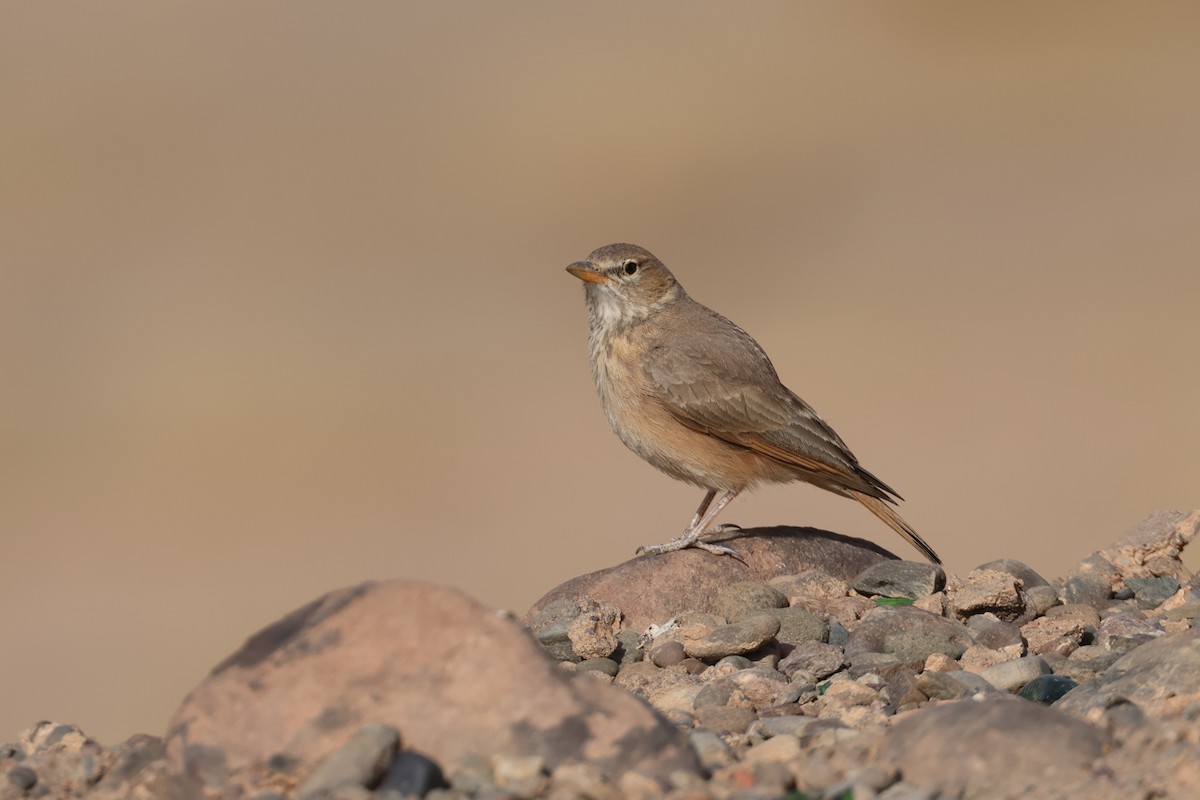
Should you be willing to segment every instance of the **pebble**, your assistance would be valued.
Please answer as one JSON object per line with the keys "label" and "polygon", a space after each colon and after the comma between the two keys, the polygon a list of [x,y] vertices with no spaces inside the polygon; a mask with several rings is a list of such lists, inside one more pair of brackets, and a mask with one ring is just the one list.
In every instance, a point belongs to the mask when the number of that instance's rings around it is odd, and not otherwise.
{"label": "pebble", "polygon": [[1134,598],[1138,608],[1147,610],[1156,608],[1176,594],[1180,588],[1179,581],[1169,576],[1164,576],[1153,578],[1125,578],[1126,587],[1134,590]]}
{"label": "pebble", "polygon": [[775,636],[778,642],[790,645],[797,645],[808,642],[824,642],[829,636],[829,624],[812,612],[803,608],[795,607],[791,608],[770,609],[765,613],[779,621],[779,629]]}
{"label": "pebble", "polygon": [[1098,630],[1097,643],[1109,650],[1122,653],[1127,652],[1153,639],[1164,635],[1164,631],[1157,623],[1131,613],[1111,616],[1102,620]]}
{"label": "pebble", "polygon": [[1025,591],[1037,587],[1049,587],[1050,583],[1032,568],[1023,562],[1009,558],[1002,558],[978,565],[977,570],[991,570],[1006,573],[1022,580]]}
{"label": "pebble", "polygon": [[841,669],[845,661],[843,649],[836,645],[810,640],[797,645],[791,652],[780,661],[777,668],[789,678],[793,678],[797,672],[803,670],[814,680],[821,680]]}
{"label": "pebble", "polygon": [[379,800],[398,800],[412,796],[424,797],[434,788],[446,787],[446,783],[439,765],[426,756],[412,751],[402,749],[392,761],[382,781],[376,790]]}
{"label": "pebble", "polygon": [[596,671],[614,677],[618,674],[619,666],[617,662],[609,658],[590,658],[579,662],[576,666],[576,671]]}
{"label": "pebble", "polygon": [[36,785],[38,778],[36,771],[26,766],[18,765],[9,770],[7,774],[8,781],[22,791],[27,791],[31,789]]}
{"label": "pebble", "polygon": [[899,597],[915,599],[928,596],[942,590],[946,583],[946,575],[942,567],[926,562],[889,560],[876,563],[859,574],[852,583],[852,589],[866,596]]}
{"label": "pebble", "polygon": [[1035,586],[1025,589],[1026,600],[1035,615],[1042,615],[1055,606],[1060,602],[1058,591],[1054,586]]}
{"label": "pebble", "polygon": [[545,772],[545,762],[541,756],[496,756],[491,759],[493,779],[497,787],[507,790],[522,800],[531,800],[543,792],[549,780]]}
{"label": "pebble", "polygon": [[744,733],[755,719],[755,714],[752,708],[740,706],[705,706],[696,709],[696,719],[700,725],[716,733],[735,734]]}
{"label": "pebble", "polygon": [[778,632],[780,625],[778,620],[768,614],[758,613],[736,622],[714,628],[708,635],[698,639],[684,641],[686,655],[699,659],[719,659],[725,656],[750,652],[756,649],[769,640]]}
{"label": "pebble", "polygon": [[704,728],[699,728],[689,732],[688,736],[691,747],[706,770],[713,771],[728,766],[734,762],[734,757],[728,745],[718,734]]}
{"label": "pebble", "polygon": [[1016,620],[1026,612],[1023,591],[1018,587],[1019,580],[1006,572],[976,569],[969,573],[959,582],[947,588],[947,600],[950,611],[961,620],[976,614],[989,612],[1006,621]]}
{"label": "pebble", "polygon": [[743,762],[769,761],[791,762],[800,757],[802,748],[798,737],[791,734],[781,733],[763,741],[747,750],[743,755]]}
{"label": "pebble", "polygon": [[679,664],[687,657],[682,643],[677,641],[667,641],[653,647],[650,652],[650,661],[657,666],[663,668]]}
{"label": "pebble", "polygon": [[998,690],[1005,691],[1016,691],[1036,678],[1050,673],[1050,668],[1044,659],[1037,656],[1028,656],[990,666],[981,671],[979,675]]}
{"label": "pebble", "polygon": [[399,737],[395,729],[386,725],[371,723],[360,728],[345,745],[335,751],[319,764],[308,779],[299,789],[297,797],[304,800],[341,787],[353,785],[371,787],[379,782],[395,756],[399,745]]}
{"label": "pebble", "polygon": [[1064,604],[1082,603],[1098,609],[1104,606],[1112,596],[1112,585],[1118,574],[1112,564],[1096,553],[1081,561],[1072,573],[1065,577],[1059,587],[1059,596]]}
{"label": "pebble", "polygon": [[780,590],[766,583],[754,581],[745,581],[731,584],[723,588],[714,599],[710,611],[725,618],[727,622],[734,623],[764,609],[787,608],[789,598]]}
{"label": "pebble", "polygon": [[1068,677],[1057,675],[1043,675],[1033,679],[1018,692],[1018,696],[1028,700],[1049,704],[1053,703],[1078,685],[1075,681]]}
{"label": "pebble", "polygon": [[961,624],[949,619],[909,607],[876,608],[861,619],[846,644],[846,655],[852,659],[854,655],[868,651],[894,654],[901,662],[923,662],[931,653],[940,652],[956,659],[973,643],[970,632]]}

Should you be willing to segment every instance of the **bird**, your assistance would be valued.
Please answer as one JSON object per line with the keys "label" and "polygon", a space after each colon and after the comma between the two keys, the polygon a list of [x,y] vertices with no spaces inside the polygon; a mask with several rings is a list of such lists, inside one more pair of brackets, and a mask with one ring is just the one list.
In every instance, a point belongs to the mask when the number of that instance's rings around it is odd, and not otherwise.
{"label": "bird", "polygon": [[783,384],[764,350],[744,329],[690,297],[669,269],[649,251],[634,244],[616,243],[598,248],[565,269],[583,282],[589,325],[588,354],[603,410],[613,431],[630,450],[667,475],[707,491],[685,531],[664,544],[639,547],[636,554],[660,554],[692,547],[741,559],[736,549],[704,541],[704,537],[741,529],[734,525],[710,527],[720,512],[741,493],[759,485],[802,481],[859,502],[933,563],[942,564],[937,554],[893,508],[902,498],[896,491],[862,467],[840,436],[809,405]]}

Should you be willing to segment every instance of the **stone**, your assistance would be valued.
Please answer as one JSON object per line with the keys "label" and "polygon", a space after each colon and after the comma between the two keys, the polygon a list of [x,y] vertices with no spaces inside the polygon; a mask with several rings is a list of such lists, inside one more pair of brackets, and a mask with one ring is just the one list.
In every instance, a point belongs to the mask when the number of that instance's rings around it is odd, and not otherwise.
{"label": "stone", "polygon": [[737,622],[717,627],[704,637],[683,642],[686,655],[699,659],[714,660],[725,656],[751,652],[775,636],[780,626],[779,621],[773,616],[763,613],[759,613],[745,618]]}
{"label": "stone", "polygon": [[951,613],[961,619],[980,613],[992,613],[1001,620],[1014,621],[1025,613],[1026,605],[1020,580],[1007,573],[993,570],[973,570],[960,580],[956,579],[948,583],[946,591],[947,606]]}
{"label": "stone", "polygon": [[1118,614],[1101,620],[1097,635],[1097,643],[1106,649],[1117,652],[1127,652],[1155,638],[1162,637],[1165,633],[1160,624],[1155,621],[1149,620],[1135,614]]}
{"label": "stone", "polygon": [[687,657],[682,642],[676,641],[667,641],[653,647],[650,653],[650,661],[657,666],[663,668],[675,665],[681,662]]}
{"label": "stone", "polygon": [[689,732],[689,741],[705,770],[712,771],[728,766],[734,762],[734,757],[728,745],[716,732],[703,728],[699,728]]}
{"label": "stone", "polygon": [[1137,703],[1147,715],[1162,717],[1178,713],[1190,703],[1200,700],[1200,629],[1191,629],[1184,632],[1162,636],[1145,643],[1121,657],[1095,681],[1081,684],[1056,703],[1055,708],[1083,717],[1093,709],[1102,709],[1121,699]]}
{"label": "stone", "polygon": [[585,660],[607,658],[616,651],[618,646],[617,635],[620,630],[621,613],[618,607],[610,603],[591,602],[571,623],[567,632],[573,653],[578,659]]}
{"label": "stone", "polygon": [[574,602],[583,597],[619,606],[624,615],[623,628],[640,631],[689,609],[710,608],[720,590],[733,583],[749,580],[768,582],[773,578],[818,569],[833,577],[848,581],[872,564],[893,556],[885,550],[870,542],[810,528],[782,527],[745,529],[728,539],[744,559],[712,558],[712,554],[693,548],[655,555],[643,555],[618,565],[573,579],[548,592],[522,618],[527,624],[540,617],[547,606],[563,600]]}
{"label": "stone", "polygon": [[584,660],[575,665],[575,670],[578,672],[595,671],[610,676],[616,676],[619,670],[619,666],[616,661],[609,658],[596,657]]}
{"label": "stone", "polygon": [[[404,580],[365,584],[327,594],[254,635],[189,694],[168,725],[168,757],[174,770],[185,771],[200,747],[222,754],[230,771],[250,768],[283,753],[306,765],[316,765],[348,742],[362,726],[375,722],[403,732],[406,746],[442,764],[455,764],[470,752],[518,758],[539,756],[551,768],[569,759],[590,761],[614,776],[631,769],[666,778],[674,771],[700,768],[681,733],[631,694],[582,674],[565,672],[544,656],[542,649],[519,624],[454,590]],[[486,654],[486,669],[465,654]],[[604,718],[602,727],[589,723]]]}
{"label": "stone", "polygon": [[1059,597],[1064,604],[1080,603],[1098,609],[1104,606],[1112,597],[1113,585],[1119,575],[1115,567],[1107,560],[1098,554],[1093,554],[1079,563],[1070,574],[1063,578],[1059,587]]}
{"label": "stone", "polygon": [[1081,617],[1064,615],[1041,617],[1023,625],[1021,631],[1028,645],[1028,651],[1033,654],[1045,654],[1053,651],[1066,656],[1082,643],[1087,623]]}
{"label": "stone", "polygon": [[351,785],[372,789],[377,785],[385,774],[399,747],[399,737],[395,729],[385,725],[374,723],[360,728],[350,740],[323,760],[299,789],[297,796],[300,800],[309,800],[323,793]]}
{"label": "stone", "polygon": [[744,763],[752,763],[762,761],[792,762],[798,758],[801,752],[800,740],[794,735],[788,734],[779,734],[763,741],[745,751],[742,757]]}
{"label": "stone", "polygon": [[848,658],[866,651],[893,654],[903,662],[923,662],[931,653],[938,652],[957,659],[973,643],[971,635],[965,627],[951,620],[909,607],[877,608],[864,616],[850,636],[845,649]]}
{"label": "stone", "polygon": [[755,714],[752,708],[741,706],[704,706],[696,710],[696,718],[700,725],[716,733],[733,734],[744,733],[755,719]]}
{"label": "stone", "polygon": [[1027,605],[1032,611],[1034,617],[1043,615],[1060,602],[1057,589],[1052,586],[1035,586],[1024,589]]}
{"label": "stone", "polygon": [[779,621],[779,628],[775,636],[776,640],[786,646],[794,646],[808,642],[824,642],[829,636],[829,624],[809,610],[797,607],[772,609],[762,612]]}
{"label": "stone", "polygon": [[763,582],[757,581],[739,581],[721,589],[708,610],[712,613],[724,617],[727,622],[736,622],[762,610],[784,608],[788,607],[788,598],[783,592]]}
{"label": "stone", "polygon": [[915,599],[931,595],[943,589],[946,583],[946,575],[942,567],[927,562],[901,561],[882,561],[869,567],[857,576],[852,583],[852,588],[861,594],[868,596],[899,597]]}
{"label": "stone", "polygon": [[787,596],[789,605],[793,605],[802,600],[834,599],[848,595],[850,589],[847,581],[830,575],[820,570],[811,569],[795,575],[779,576],[770,580],[768,584],[781,591]]}
{"label": "stone", "polygon": [[802,670],[814,680],[821,680],[840,670],[844,662],[844,653],[841,647],[818,641],[811,640],[799,644],[784,658],[778,663],[778,670],[790,679]]}
{"label": "stone", "polygon": [[1037,656],[1029,656],[989,666],[978,674],[996,688],[1002,691],[1015,692],[1036,678],[1050,673],[1050,668],[1044,659]]}
{"label": "stone", "polygon": [[1193,511],[1187,514],[1177,511],[1159,511],[1150,515],[1121,536],[1115,543],[1098,554],[1118,572],[1127,578],[1149,578],[1169,576],[1182,581],[1189,573],[1180,560],[1180,553],[1195,537],[1200,529],[1200,511]]}
{"label": "stone", "polygon": [[1032,701],[1047,704],[1052,704],[1078,685],[1075,681],[1068,677],[1056,675],[1041,675],[1028,682],[1018,693],[1019,697]]}
{"label": "stone", "polygon": [[441,769],[438,764],[422,754],[407,750],[401,750],[394,759],[377,790],[380,800],[400,800],[414,796],[425,797],[433,790],[447,785]]}
{"label": "stone", "polygon": [[1005,573],[1020,579],[1023,583],[1023,588],[1027,591],[1035,587],[1049,587],[1050,583],[1032,568],[1024,563],[1015,559],[1007,558],[1002,558],[978,565],[977,570],[987,570]]}
{"label": "stone", "polygon": [[549,782],[544,759],[540,756],[517,756],[497,755],[492,757],[492,772],[495,783],[499,788],[507,790],[521,800],[532,800],[542,794]]}
{"label": "stone", "polygon": [[1054,787],[1054,797],[1092,797],[1107,779],[1091,771],[1092,764],[1103,755],[1108,742],[1106,735],[1098,728],[1047,707],[1015,698],[996,697],[973,702],[949,704],[923,710],[897,721],[880,745],[876,765],[899,768],[906,782],[943,797],[1049,797],[1045,787]]}
{"label": "stone", "polygon": [[1179,591],[1181,584],[1176,578],[1169,576],[1161,576],[1150,578],[1126,578],[1125,583],[1127,588],[1133,590],[1136,604],[1139,609],[1149,610],[1157,608]]}

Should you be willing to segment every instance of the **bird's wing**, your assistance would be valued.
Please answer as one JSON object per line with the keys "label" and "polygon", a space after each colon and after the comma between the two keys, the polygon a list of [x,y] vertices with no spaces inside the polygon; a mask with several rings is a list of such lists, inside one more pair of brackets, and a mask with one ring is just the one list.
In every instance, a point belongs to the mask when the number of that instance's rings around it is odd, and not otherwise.
{"label": "bird's wing", "polygon": [[658,400],[687,427],[748,449],[808,473],[819,482],[889,500],[896,493],[861,467],[842,439],[806,403],[782,385],[766,353],[747,333],[710,310],[698,307],[724,324],[697,325],[679,335],[667,330],[659,343],[646,353],[645,370]]}

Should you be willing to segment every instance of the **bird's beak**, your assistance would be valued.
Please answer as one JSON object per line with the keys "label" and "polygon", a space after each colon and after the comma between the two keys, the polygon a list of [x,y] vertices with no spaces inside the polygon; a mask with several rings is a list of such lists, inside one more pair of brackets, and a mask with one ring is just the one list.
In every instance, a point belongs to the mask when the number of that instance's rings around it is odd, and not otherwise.
{"label": "bird's beak", "polygon": [[592,262],[582,261],[569,265],[566,269],[569,273],[585,282],[605,285],[609,283],[609,279],[599,271]]}

